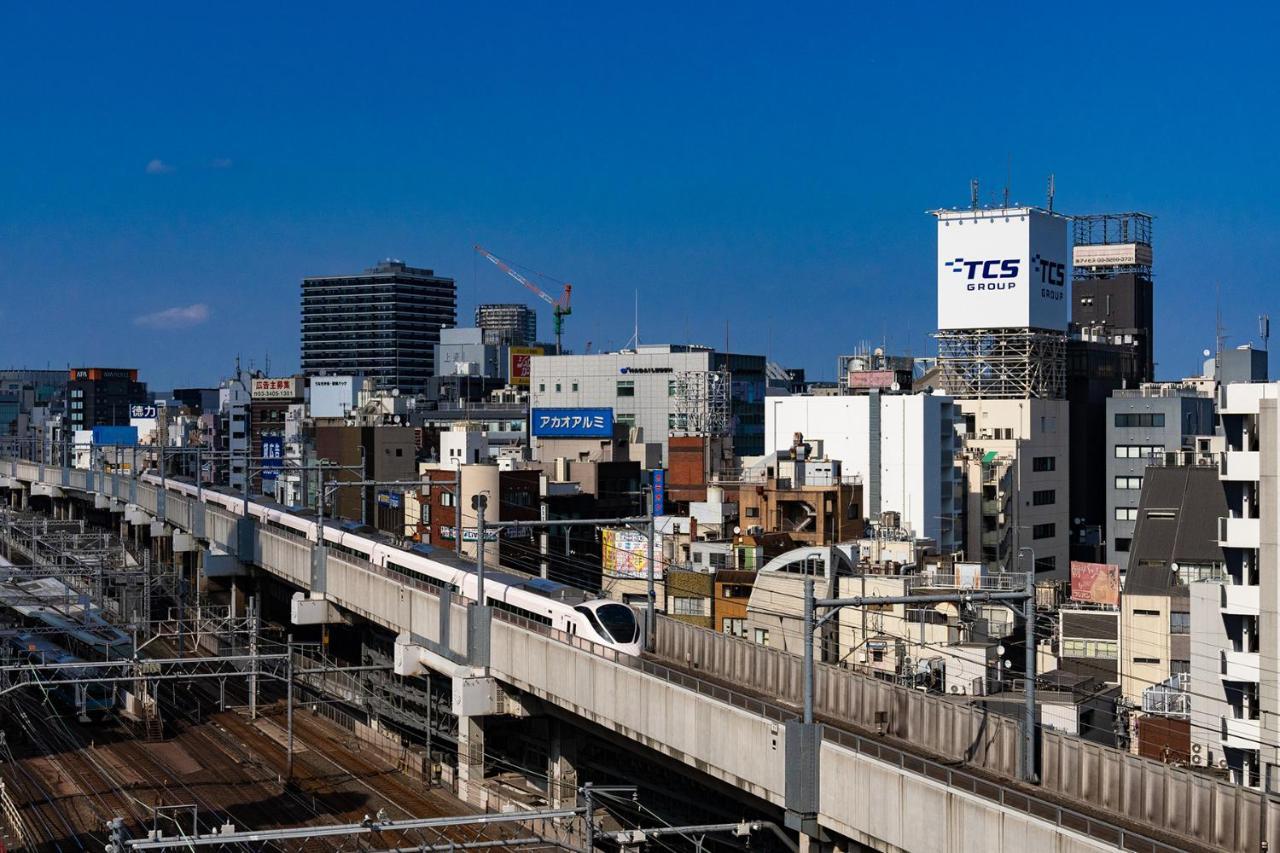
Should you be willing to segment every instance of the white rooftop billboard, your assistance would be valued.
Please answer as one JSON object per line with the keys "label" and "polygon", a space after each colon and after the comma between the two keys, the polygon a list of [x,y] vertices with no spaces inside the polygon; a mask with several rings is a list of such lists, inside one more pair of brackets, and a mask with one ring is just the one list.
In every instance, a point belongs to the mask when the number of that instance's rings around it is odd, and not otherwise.
{"label": "white rooftop billboard", "polygon": [[1065,332],[1067,325],[1071,254],[1067,218],[1035,207],[979,210],[934,211],[938,224],[938,326],[939,330],[1030,328]]}

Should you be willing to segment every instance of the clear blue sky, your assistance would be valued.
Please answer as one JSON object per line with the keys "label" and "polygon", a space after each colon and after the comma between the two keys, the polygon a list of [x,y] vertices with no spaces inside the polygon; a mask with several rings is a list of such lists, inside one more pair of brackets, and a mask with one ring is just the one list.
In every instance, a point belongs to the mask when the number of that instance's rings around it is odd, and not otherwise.
{"label": "clear blue sky", "polygon": [[518,301],[524,291],[471,253],[473,243],[575,283],[575,313],[567,322],[569,345],[621,346],[631,335],[633,290],[640,289],[642,340],[723,343],[728,319],[731,346],[831,377],[836,356],[864,339],[927,353],[934,316],[934,230],[926,208],[966,204],[971,176],[994,198],[1011,166],[1013,200],[1042,204],[1047,173],[1057,173],[1057,208],[1065,213],[1141,209],[1156,214],[1157,356],[1162,376],[1187,374],[1213,339],[1214,287],[1220,283],[1230,344],[1256,338],[1256,314],[1275,312],[1274,270],[1280,260],[1274,6],[1067,6],[935,4],[684,4],[492,3],[66,5],[9,3],[0,14],[0,365],[88,363],[139,367],[154,389],[216,381],[239,353],[282,372],[297,368],[299,280],[305,275],[353,272],[391,255],[457,278],[464,326],[478,301]]}

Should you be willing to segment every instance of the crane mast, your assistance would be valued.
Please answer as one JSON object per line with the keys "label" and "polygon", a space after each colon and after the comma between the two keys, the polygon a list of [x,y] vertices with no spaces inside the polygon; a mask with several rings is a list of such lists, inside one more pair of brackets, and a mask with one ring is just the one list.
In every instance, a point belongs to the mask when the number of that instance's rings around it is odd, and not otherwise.
{"label": "crane mast", "polygon": [[554,298],[500,258],[478,244],[473,249],[479,254],[540,298],[552,306],[553,316],[553,326],[556,342],[556,355],[561,354],[564,317],[572,313],[570,302],[572,285],[564,282],[564,289],[559,299]]}

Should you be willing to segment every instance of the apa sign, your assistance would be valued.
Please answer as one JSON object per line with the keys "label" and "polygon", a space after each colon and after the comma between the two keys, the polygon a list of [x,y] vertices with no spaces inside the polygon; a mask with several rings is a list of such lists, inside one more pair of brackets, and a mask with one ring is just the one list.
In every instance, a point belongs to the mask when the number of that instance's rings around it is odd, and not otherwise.
{"label": "apa sign", "polygon": [[610,438],[613,433],[613,410],[609,408],[534,408],[531,412],[531,432],[534,437],[567,437]]}
{"label": "apa sign", "polygon": [[942,330],[969,329],[1038,329],[1058,331],[1066,330],[1070,260],[1067,218],[1035,208],[1014,208],[971,211],[935,211],[938,223],[938,328]]}

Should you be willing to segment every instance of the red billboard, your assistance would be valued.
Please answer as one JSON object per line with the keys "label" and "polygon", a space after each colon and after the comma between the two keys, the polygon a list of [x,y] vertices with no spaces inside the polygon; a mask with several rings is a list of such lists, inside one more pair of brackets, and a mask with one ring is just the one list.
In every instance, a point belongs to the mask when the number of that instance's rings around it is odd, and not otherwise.
{"label": "red billboard", "polygon": [[542,347],[510,347],[509,352],[509,383],[514,386],[526,386],[530,385],[531,369],[531,356],[545,354]]}
{"label": "red billboard", "polygon": [[1118,606],[1120,587],[1118,565],[1071,561],[1070,567],[1071,589],[1071,600],[1081,602]]}

